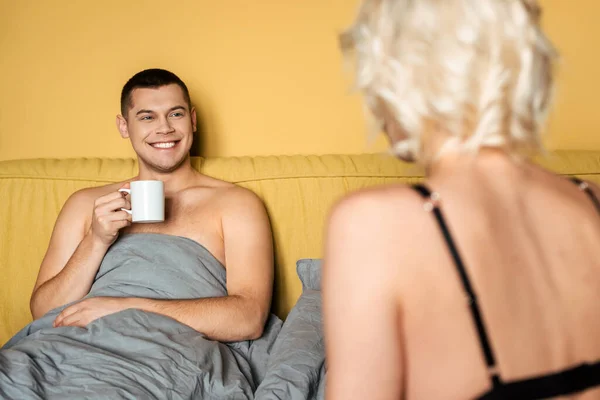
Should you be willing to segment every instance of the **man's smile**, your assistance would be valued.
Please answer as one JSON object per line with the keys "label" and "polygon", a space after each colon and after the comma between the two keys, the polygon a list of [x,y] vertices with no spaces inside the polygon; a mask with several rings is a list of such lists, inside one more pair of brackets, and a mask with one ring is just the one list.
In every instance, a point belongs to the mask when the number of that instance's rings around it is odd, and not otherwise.
{"label": "man's smile", "polygon": [[169,141],[161,142],[149,143],[150,145],[151,146],[158,149],[170,149],[174,147],[181,141],[177,140],[174,140],[176,141]]}

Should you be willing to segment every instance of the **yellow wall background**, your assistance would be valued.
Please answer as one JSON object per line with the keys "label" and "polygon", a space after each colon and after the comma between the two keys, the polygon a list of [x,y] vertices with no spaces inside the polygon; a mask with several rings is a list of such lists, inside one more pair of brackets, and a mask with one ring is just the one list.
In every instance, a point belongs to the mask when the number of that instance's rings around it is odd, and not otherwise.
{"label": "yellow wall background", "polygon": [[[186,81],[200,113],[203,135],[198,154],[209,156],[292,154],[355,153],[383,150],[383,139],[369,146],[359,97],[349,94],[350,83],[337,48],[337,34],[352,20],[358,0],[257,0],[252,2],[236,0],[186,0],[174,3],[156,0],[105,0],[101,1],[43,0],[0,0],[0,159],[47,157],[133,157],[128,143],[120,138],[114,126],[114,116],[118,113],[120,89],[130,76],[142,69],[156,67],[170,69]],[[600,32],[600,25],[592,18],[600,13],[600,3],[596,0],[545,0],[544,24],[562,53],[558,98],[550,122],[551,146],[561,148],[600,149],[600,117],[595,108],[600,90],[600,57],[595,48]]]}

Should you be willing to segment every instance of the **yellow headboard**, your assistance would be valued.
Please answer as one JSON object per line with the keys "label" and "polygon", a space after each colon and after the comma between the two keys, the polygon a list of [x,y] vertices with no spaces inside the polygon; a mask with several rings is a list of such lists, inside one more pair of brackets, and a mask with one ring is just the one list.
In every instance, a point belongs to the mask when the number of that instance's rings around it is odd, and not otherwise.
{"label": "yellow headboard", "polygon": [[[399,162],[388,156],[369,155],[307,156],[221,158],[209,159],[193,158],[193,166],[204,174],[235,183],[250,189],[259,195],[265,203],[273,226],[276,257],[276,276],[274,310],[280,317],[285,317],[301,293],[301,285],[295,270],[295,262],[301,258],[316,258],[321,256],[323,229],[328,210],[334,202],[346,193],[365,187],[393,182],[413,183],[421,179],[421,172],[416,167]],[[123,180],[136,175],[138,167],[133,159],[55,159],[6,161],[0,162],[0,280],[0,343],[4,343],[17,331],[30,321],[29,299],[41,260],[44,254],[58,213],[70,194],[79,189]],[[596,180],[600,175],[600,152],[565,152],[550,155],[543,163],[560,173]]]}

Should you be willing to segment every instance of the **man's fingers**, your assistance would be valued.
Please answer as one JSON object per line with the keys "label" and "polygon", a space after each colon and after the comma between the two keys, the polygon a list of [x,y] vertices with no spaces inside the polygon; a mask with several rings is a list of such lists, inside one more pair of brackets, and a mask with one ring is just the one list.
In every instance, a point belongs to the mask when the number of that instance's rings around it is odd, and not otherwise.
{"label": "man's fingers", "polygon": [[114,222],[119,221],[131,221],[132,217],[130,214],[125,211],[120,210],[122,211],[116,211],[107,216],[106,217],[106,221]]}
{"label": "man's fingers", "polygon": [[96,208],[96,215],[100,216],[101,215],[106,215],[111,213],[115,211],[121,210],[123,208],[130,209],[131,205],[128,199],[122,197],[114,199]]}
{"label": "man's fingers", "polygon": [[115,191],[101,197],[97,199],[96,200],[94,204],[96,208],[117,199],[125,197],[124,196],[124,194],[120,192],[116,191]]}
{"label": "man's fingers", "polygon": [[53,324],[56,328],[56,326],[60,326],[65,318],[78,312],[80,308],[79,304],[75,304],[66,308],[56,317],[54,322]]}
{"label": "man's fingers", "polygon": [[83,317],[84,317],[82,312],[77,312],[66,317],[62,320],[60,325],[58,326],[77,326],[84,327],[87,325]]}
{"label": "man's fingers", "polygon": [[130,218],[129,220],[124,220],[116,221],[115,223],[115,227],[120,230],[121,229],[130,226],[132,222],[131,222]]}

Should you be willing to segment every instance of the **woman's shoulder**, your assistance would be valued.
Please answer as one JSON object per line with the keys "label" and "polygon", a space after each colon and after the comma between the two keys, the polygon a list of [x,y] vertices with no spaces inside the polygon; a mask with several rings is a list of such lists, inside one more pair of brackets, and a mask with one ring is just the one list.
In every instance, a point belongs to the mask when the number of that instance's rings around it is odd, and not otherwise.
{"label": "woman's shoulder", "polygon": [[345,196],[334,205],[330,213],[330,219],[343,217],[345,219],[360,219],[387,215],[385,214],[412,213],[415,208],[422,207],[423,201],[417,192],[410,186],[397,184],[399,185],[392,185],[378,186],[362,189]]}
{"label": "woman's shoulder", "polygon": [[386,237],[391,237],[400,242],[414,238],[420,234],[427,215],[423,210],[424,201],[418,193],[409,186],[403,185],[388,185],[363,189],[352,193],[339,200],[331,209],[327,223],[327,238],[344,241],[348,246],[362,246],[367,245],[379,247],[384,244]]}

